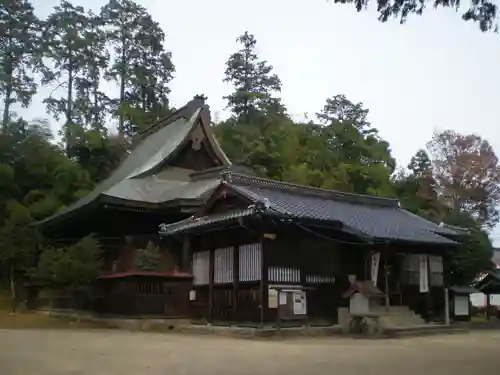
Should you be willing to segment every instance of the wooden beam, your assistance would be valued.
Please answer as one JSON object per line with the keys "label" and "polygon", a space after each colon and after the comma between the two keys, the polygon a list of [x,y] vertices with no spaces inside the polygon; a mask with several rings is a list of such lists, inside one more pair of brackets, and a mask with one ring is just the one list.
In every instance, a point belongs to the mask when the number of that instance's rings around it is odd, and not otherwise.
{"label": "wooden beam", "polygon": [[190,237],[186,236],[184,238],[183,236],[182,247],[182,268],[183,272],[187,272],[190,273],[192,272],[191,267],[191,244]]}
{"label": "wooden beam", "polygon": [[269,289],[267,266],[266,245],[268,241],[262,238],[260,242],[261,246],[261,276],[260,289],[261,305],[260,318],[261,322],[260,323],[261,327],[265,326],[263,325],[266,318],[268,307],[268,287]]}

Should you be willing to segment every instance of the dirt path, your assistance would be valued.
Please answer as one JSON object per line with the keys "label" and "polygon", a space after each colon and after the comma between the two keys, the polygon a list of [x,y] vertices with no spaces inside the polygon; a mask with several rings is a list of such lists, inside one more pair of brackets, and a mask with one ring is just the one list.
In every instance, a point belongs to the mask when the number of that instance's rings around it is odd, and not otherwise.
{"label": "dirt path", "polygon": [[179,335],[112,331],[32,330],[0,330],[0,374],[17,375],[56,375],[65,374],[106,375],[143,375],[147,374],[176,375],[193,374],[214,375],[265,374],[282,375],[318,375],[335,373],[344,375],[377,374],[469,375],[483,371],[497,372],[500,367],[500,331],[487,331],[465,334],[390,340],[359,340],[339,338],[321,339],[306,339],[287,341],[261,341]]}

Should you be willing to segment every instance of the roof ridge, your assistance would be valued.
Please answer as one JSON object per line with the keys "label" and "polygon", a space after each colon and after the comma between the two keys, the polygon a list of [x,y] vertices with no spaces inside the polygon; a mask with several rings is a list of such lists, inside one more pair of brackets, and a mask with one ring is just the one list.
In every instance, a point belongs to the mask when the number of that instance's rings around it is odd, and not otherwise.
{"label": "roof ridge", "polygon": [[362,203],[390,207],[397,208],[401,208],[399,200],[396,198],[380,197],[361,194],[343,192],[293,183],[246,175],[239,173],[235,173],[230,171],[224,171],[221,175],[222,180],[231,183],[240,183],[257,184],[279,189],[292,190],[305,194],[315,194],[325,197],[325,195],[331,198],[343,199],[352,203]]}
{"label": "roof ridge", "polygon": [[139,136],[141,140],[144,139],[160,130],[162,128],[169,125],[180,118],[190,119],[197,110],[206,106],[204,98],[198,97],[200,96],[195,96],[193,99],[180,108],[176,110],[172,113],[159,119],[143,130],[139,131],[137,135]]}

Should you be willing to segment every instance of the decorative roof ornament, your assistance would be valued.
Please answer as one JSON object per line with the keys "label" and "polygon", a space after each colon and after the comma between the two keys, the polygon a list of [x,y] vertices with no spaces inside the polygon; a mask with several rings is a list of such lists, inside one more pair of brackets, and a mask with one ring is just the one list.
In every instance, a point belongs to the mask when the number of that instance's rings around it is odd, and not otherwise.
{"label": "decorative roof ornament", "polygon": [[231,182],[232,178],[232,175],[231,170],[225,170],[220,174],[220,178],[222,182]]}
{"label": "decorative roof ornament", "polygon": [[263,200],[261,200],[255,203],[255,208],[260,211],[268,211],[271,207],[270,200],[269,202],[268,198],[264,197]]}

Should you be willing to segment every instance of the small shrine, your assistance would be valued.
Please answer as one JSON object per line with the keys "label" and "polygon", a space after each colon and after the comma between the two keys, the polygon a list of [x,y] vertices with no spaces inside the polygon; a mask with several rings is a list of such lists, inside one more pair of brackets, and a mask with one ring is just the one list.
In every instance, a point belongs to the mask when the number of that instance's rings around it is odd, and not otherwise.
{"label": "small shrine", "polygon": [[349,298],[349,310],[350,320],[348,329],[350,333],[373,333],[381,331],[379,320],[379,313],[382,302],[385,295],[380,289],[378,289],[372,281],[354,281],[346,292],[343,294],[343,298]]}
{"label": "small shrine", "polygon": [[369,315],[375,313],[382,304],[385,294],[379,289],[375,285],[372,281],[354,281],[347,291],[343,294],[343,298],[350,298],[349,313],[352,315]]}

